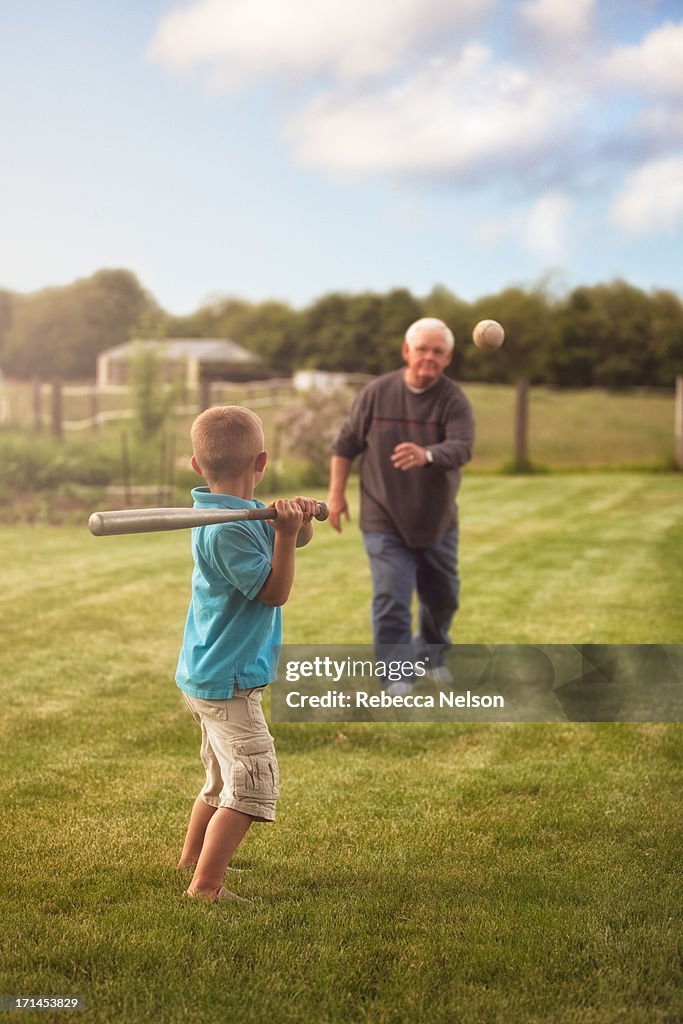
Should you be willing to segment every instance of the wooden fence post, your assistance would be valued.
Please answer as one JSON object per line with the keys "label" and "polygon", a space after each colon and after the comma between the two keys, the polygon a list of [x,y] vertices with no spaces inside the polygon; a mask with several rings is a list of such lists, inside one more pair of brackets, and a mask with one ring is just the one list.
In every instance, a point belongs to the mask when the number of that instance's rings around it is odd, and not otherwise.
{"label": "wooden fence post", "polygon": [[211,406],[211,383],[208,379],[202,378],[200,379],[199,394],[199,413],[203,412]]}
{"label": "wooden fence post", "polygon": [[53,379],[51,389],[51,417],[52,433],[55,438],[61,439],[63,434],[63,418],[62,395],[62,382],[58,379]]}
{"label": "wooden fence post", "polygon": [[90,407],[92,422],[92,428],[94,432],[97,432],[99,428],[99,399],[97,387],[97,384],[93,384],[90,396]]}
{"label": "wooden fence post", "polygon": [[124,430],[121,434],[122,478],[123,476],[124,499],[126,506],[130,507],[132,503],[131,486],[131,472],[130,457],[128,439],[128,433]]}
{"label": "wooden fence post", "polygon": [[520,378],[516,384],[515,427],[514,441],[515,445],[515,468],[522,469],[528,465],[528,381],[524,378]]}
{"label": "wooden fence post", "polygon": [[683,375],[676,376],[675,395],[675,459],[676,465],[679,470],[683,470]]}
{"label": "wooden fence post", "polygon": [[42,432],[42,381],[36,376],[33,381],[33,405],[34,427],[36,433]]}

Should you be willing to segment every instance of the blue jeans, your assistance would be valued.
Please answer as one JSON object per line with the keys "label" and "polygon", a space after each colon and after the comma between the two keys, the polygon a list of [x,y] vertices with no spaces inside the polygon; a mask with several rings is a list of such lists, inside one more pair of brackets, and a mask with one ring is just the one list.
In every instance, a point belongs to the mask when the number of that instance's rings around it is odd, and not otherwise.
{"label": "blue jeans", "polygon": [[398,534],[371,532],[362,534],[369,559],[373,586],[372,621],[377,658],[388,658],[395,646],[410,646],[413,642],[411,605],[413,593],[417,592],[419,605],[416,647],[429,647],[439,663],[443,660],[444,649],[450,645],[449,630],[459,602],[459,582],[457,556],[458,530],[454,528],[436,545],[425,548],[409,548]]}

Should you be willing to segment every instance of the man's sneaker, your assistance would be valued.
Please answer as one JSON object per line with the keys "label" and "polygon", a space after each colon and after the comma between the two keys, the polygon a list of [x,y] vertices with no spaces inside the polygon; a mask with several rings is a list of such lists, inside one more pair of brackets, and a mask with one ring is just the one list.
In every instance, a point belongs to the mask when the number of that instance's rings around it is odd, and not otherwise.
{"label": "man's sneaker", "polygon": [[390,696],[403,696],[413,692],[414,685],[412,681],[403,679],[391,683],[387,686],[386,691]]}
{"label": "man's sneaker", "polygon": [[444,664],[428,670],[425,677],[439,683],[452,685],[454,682],[454,678],[451,672]]}

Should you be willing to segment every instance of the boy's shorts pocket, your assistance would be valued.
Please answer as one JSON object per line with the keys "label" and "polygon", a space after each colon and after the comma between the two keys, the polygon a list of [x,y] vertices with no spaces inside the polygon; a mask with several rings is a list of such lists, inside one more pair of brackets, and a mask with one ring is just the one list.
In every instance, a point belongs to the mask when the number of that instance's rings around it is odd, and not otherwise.
{"label": "boy's shorts pocket", "polygon": [[232,785],[234,794],[238,799],[258,802],[276,800],[279,794],[279,769],[272,739],[268,734],[242,741],[233,745],[234,760]]}

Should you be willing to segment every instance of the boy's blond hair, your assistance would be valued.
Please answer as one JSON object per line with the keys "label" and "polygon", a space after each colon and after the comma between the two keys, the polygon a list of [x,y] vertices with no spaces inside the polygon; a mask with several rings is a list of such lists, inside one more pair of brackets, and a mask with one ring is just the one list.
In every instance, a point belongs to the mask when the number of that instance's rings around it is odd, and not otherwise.
{"label": "boy's blond hair", "polygon": [[252,466],[257,457],[264,449],[264,433],[261,419],[249,409],[239,406],[215,406],[206,410],[195,419],[190,430],[194,456],[204,475],[213,480],[240,475]]}

